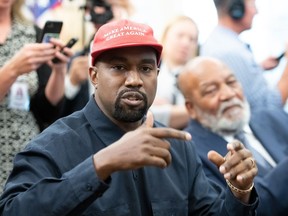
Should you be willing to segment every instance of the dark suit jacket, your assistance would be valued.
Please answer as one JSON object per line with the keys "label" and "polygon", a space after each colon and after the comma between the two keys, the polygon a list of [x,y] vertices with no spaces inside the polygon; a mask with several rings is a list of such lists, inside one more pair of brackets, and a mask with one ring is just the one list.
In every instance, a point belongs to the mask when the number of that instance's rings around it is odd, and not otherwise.
{"label": "dark suit jacket", "polygon": [[[255,179],[255,187],[259,194],[260,200],[258,209],[258,215],[273,216],[287,215],[288,209],[288,147],[288,115],[284,111],[275,109],[275,110],[260,109],[262,110],[256,110],[251,116],[250,126],[254,134],[259,140],[278,165],[271,171],[267,173],[263,173],[260,169],[258,175]],[[226,187],[226,183],[222,175],[214,164],[208,160],[207,153],[211,150],[215,150],[222,155],[226,155],[227,151],[226,146],[227,142],[221,137],[210,130],[201,126],[198,122],[191,120],[185,130],[192,134],[192,142],[196,145],[196,149],[202,160],[206,174],[210,178],[214,180],[224,187]]]}

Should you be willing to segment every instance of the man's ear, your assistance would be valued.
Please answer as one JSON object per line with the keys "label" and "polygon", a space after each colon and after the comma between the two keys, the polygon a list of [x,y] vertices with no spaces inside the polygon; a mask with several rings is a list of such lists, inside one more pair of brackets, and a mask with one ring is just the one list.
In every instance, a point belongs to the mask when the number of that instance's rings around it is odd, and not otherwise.
{"label": "man's ear", "polygon": [[193,103],[194,102],[189,101],[187,101],[186,100],[185,105],[190,117],[193,119],[197,119],[196,118],[197,115],[195,111],[195,107]]}
{"label": "man's ear", "polygon": [[90,79],[94,87],[95,85],[95,88],[98,82],[97,71],[97,67],[90,67],[89,69],[89,73]]}

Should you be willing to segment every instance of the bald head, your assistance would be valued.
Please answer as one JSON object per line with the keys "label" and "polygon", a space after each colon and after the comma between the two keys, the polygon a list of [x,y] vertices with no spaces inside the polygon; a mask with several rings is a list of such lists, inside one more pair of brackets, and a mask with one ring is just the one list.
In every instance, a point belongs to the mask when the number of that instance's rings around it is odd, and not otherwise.
{"label": "bald head", "polygon": [[[180,90],[186,99],[191,98],[193,90],[194,89],[200,88],[198,80],[198,78],[204,78],[204,82],[207,81],[205,78],[207,75],[207,79],[211,73],[222,73],[220,72],[224,70],[226,71],[230,71],[228,67],[223,63],[217,59],[209,57],[203,57],[199,56],[191,60],[187,63],[178,77],[178,85]],[[232,72],[228,72],[231,73],[232,75]]]}

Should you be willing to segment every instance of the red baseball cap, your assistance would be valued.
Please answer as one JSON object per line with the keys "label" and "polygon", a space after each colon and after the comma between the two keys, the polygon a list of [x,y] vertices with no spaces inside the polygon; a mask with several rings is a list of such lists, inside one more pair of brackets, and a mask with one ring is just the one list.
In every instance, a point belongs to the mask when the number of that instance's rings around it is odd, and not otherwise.
{"label": "red baseball cap", "polygon": [[153,34],[153,29],[149,26],[145,24],[139,23],[125,19],[121,19],[123,20],[110,22],[101,26],[98,30],[94,37],[91,54],[92,60],[92,65],[94,65],[95,59],[102,53],[108,50],[125,47],[140,46],[147,46],[151,47],[155,49],[157,54],[157,62],[159,65],[162,49],[162,45],[158,43]]}

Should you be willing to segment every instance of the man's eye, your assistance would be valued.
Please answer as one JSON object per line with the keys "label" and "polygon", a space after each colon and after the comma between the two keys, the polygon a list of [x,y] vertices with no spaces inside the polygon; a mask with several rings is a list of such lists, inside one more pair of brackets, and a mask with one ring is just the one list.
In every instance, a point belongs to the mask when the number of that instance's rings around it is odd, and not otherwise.
{"label": "man's eye", "polygon": [[237,80],[229,80],[227,83],[229,86],[237,84]]}
{"label": "man's eye", "polygon": [[210,89],[206,89],[208,90],[204,91],[204,95],[214,95],[212,94],[216,93],[217,89],[216,91],[216,88],[212,88]]}
{"label": "man's eye", "polygon": [[153,68],[146,66],[145,66],[141,68],[141,71],[146,72],[146,73],[152,71],[153,69]]}
{"label": "man's eye", "polygon": [[122,65],[114,65],[112,68],[115,70],[124,70],[124,66]]}

